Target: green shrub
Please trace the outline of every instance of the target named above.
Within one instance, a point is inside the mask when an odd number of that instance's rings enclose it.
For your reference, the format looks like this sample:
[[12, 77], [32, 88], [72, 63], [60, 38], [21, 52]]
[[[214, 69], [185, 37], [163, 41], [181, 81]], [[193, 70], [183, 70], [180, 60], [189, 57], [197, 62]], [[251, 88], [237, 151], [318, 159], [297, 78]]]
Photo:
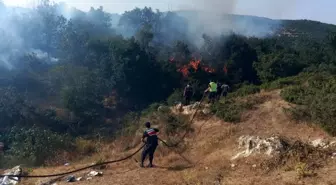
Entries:
[[76, 138], [75, 142], [76, 150], [79, 153], [77, 154], [88, 156], [86, 155], [91, 155], [93, 153], [97, 151], [97, 146], [95, 142], [90, 140], [86, 140], [82, 138]]
[[216, 113], [217, 116], [225, 121], [230, 122], [239, 122], [242, 110], [242, 108], [233, 102], [232, 102], [228, 100], [224, 102], [226, 106], [220, 103], [217, 103], [212, 106], [211, 107], [211, 111], [215, 113]]
[[336, 85], [336, 77], [325, 74], [315, 74], [308, 78], [304, 84], [300, 85], [296, 85], [282, 90], [281, 95], [286, 101], [300, 105], [295, 107], [289, 108], [289, 112], [290, 112], [294, 119], [309, 121], [311, 121], [318, 124], [329, 133], [336, 136]]
[[129, 112], [131, 113], [127, 113], [122, 119], [120, 123], [122, 128], [120, 132], [116, 133], [116, 135], [121, 135], [125, 136], [132, 135], [138, 130], [139, 126], [137, 123], [139, 122], [140, 117], [138, 113], [134, 112]]
[[336, 91], [332, 92], [334, 93], [322, 93], [315, 96], [312, 100], [312, 102], [306, 107], [310, 109], [309, 110], [311, 118], [314, 122], [319, 123], [322, 127], [324, 129], [331, 134], [335, 136], [336, 134]]
[[280, 94], [283, 99], [291, 103], [299, 104], [302, 105], [306, 99], [307, 94], [307, 90], [303, 86], [299, 85], [301, 86], [293, 86], [281, 91], [281, 93]]
[[176, 105], [178, 103], [183, 101], [183, 91], [180, 89], [176, 90], [167, 98], [167, 104], [170, 106]]
[[24, 163], [29, 166], [33, 166], [42, 165], [48, 159], [52, 157], [60, 150], [66, 150], [72, 147], [72, 140], [68, 136], [62, 135], [57, 134], [48, 130], [39, 128], [35, 126], [28, 128], [23, 128], [13, 127], [8, 135], [9, 140], [10, 139], [11, 143], [9, 143], [10, 147], [5, 156], [7, 165], [13, 165], [13, 163]]
[[242, 99], [230, 98], [223, 100], [225, 101], [218, 102], [211, 106], [211, 111], [217, 115], [217, 116], [225, 121], [229, 122], [233, 122], [236, 123], [241, 121], [241, 115], [246, 111], [251, 109], [256, 105], [262, 103], [264, 100], [258, 97], [254, 97], [250, 96], [243, 100]]
[[161, 105], [160, 103], [154, 103], [150, 105], [148, 105], [150, 106], [146, 109], [142, 111], [142, 115], [145, 116], [154, 112], [156, 112]]
[[190, 131], [191, 127], [190, 128], [190, 124], [188, 124], [188, 118], [184, 116], [180, 115], [176, 115], [171, 114], [167, 116], [165, 119], [167, 120], [164, 122], [166, 127], [165, 131], [167, 135], [173, 135], [180, 132], [181, 131]]
[[293, 79], [295, 78], [291, 77], [286, 77], [288, 78], [282, 78], [271, 82], [265, 83], [261, 85], [261, 89], [270, 90], [281, 89], [288, 86], [297, 84], [298, 82]]
[[172, 113], [171, 110], [167, 109], [163, 109], [162, 111], [158, 111], [157, 114], [152, 115], [152, 120], [155, 120], [160, 123], [164, 126], [164, 131], [166, 135], [172, 135], [179, 134], [179, 133], [187, 131], [187, 132], [192, 131], [191, 126], [189, 123], [189, 117], [184, 115], [177, 115]]
[[253, 94], [259, 93], [260, 91], [260, 87], [252, 84], [247, 84], [249, 85], [243, 85], [233, 93], [229, 94], [230, 97], [241, 97]]
[[319, 74], [309, 73], [302, 73], [296, 76], [293, 76], [282, 78], [269, 82], [263, 83], [260, 87], [265, 90], [272, 90], [285, 88], [285, 87], [303, 84], [308, 80], [318, 75]]

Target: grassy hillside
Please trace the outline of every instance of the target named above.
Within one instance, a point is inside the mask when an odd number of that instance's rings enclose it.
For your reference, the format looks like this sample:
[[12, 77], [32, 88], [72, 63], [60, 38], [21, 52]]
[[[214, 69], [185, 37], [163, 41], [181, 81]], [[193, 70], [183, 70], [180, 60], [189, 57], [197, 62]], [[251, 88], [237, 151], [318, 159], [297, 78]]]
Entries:
[[[289, 101], [300, 104], [307, 119], [321, 126], [331, 134], [335, 134], [334, 120], [328, 117], [335, 117], [334, 107], [331, 103], [334, 99], [334, 77], [336, 73], [336, 36], [328, 33], [336, 26], [310, 21], [281, 21], [249, 16], [226, 15], [223, 25], [219, 20], [207, 22], [195, 19], [195, 12], [157, 12], [147, 7], [142, 9], [138, 8], [124, 13], [119, 18], [104, 11], [102, 7], [85, 12], [77, 11], [72, 15], [65, 14], [60, 4], [43, 3], [34, 9], [27, 9], [0, 16], [0, 96], [0, 142], [4, 142], [6, 147], [0, 158], [0, 165], [5, 166], [21, 163], [36, 166], [55, 163], [58, 159], [72, 160], [98, 152], [96, 141], [107, 142], [119, 138], [121, 134], [138, 127], [143, 121], [142, 116], [161, 105], [173, 105], [177, 102], [183, 102], [182, 90], [188, 82], [196, 90], [192, 100], [197, 102], [201, 99], [210, 79], [227, 83], [232, 89], [232, 97], [212, 107], [219, 118], [232, 122], [240, 122], [241, 113], [251, 108], [259, 100], [239, 101], [234, 98], [261, 91], [261, 87], [281, 89], [283, 86], [292, 85], [298, 86], [281, 94]], [[164, 121], [182, 123], [180, 119], [174, 117], [166, 116]], [[3, 6], [6, 11], [11, 12], [10, 8]], [[195, 25], [194, 29], [190, 31], [190, 25]]]
[[[103, 170], [104, 174], [102, 177], [95, 177], [91, 180], [85, 180], [85, 176], [90, 170], [73, 174], [77, 177], [84, 177], [83, 181], [75, 182], [82, 185], [97, 184], [111, 184], [130, 185], [142, 183], [147, 184], [158, 183], [166, 185], [179, 184], [230, 184], [234, 185], [241, 184], [258, 184], [262, 185], [275, 184], [304, 184], [311, 185], [319, 183], [324, 184], [332, 184], [336, 182], [332, 175], [336, 169], [335, 160], [331, 158], [331, 154], [336, 148], [323, 149], [311, 146], [310, 142], [318, 139], [333, 140], [330, 136], [311, 122], [295, 120], [285, 110], [289, 108], [291, 104], [283, 100], [280, 95], [280, 90], [274, 90], [233, 99], [238, 102], [254, 100], [250, 107], [241, 112], [240, 120], [234, 123], [222, 120], [211, 114], [203, 114], [201, 110], [192, 124], [181, 120], [186, 117], [192, 116], [195, 110], [189, 107], [183, 107], [182, 113], [173, 108], [175, 114], [168, 113], [166, 109], [154, 109], [140, 117], [140, 122], [151, 119], [155, 126], [161, 129], [160, 137], [170, 143], [178, 142], [187, 130], [189, 131], [182, 143], [174, 148], [168, 148], [160, 142], [155, 157], [156, 168], [150, 169], [139, 168], [135, 161], [139, 160], [140, 154], [135, 155], [131, 160], [109, 165]], [[30, 174], [43, 174], [61, 172], [81, 167], [94, 161], [103, 161], [118, 158], [131, 153], [141, 145], [140, 138], [143, 128], [139, 125], [131, 130], [131, 135], [124, 135], [113, 142], [101, 146], [99, 152], [77, 163], [73, 163], [69, 166], [63, 166], [32, 169]], [[257, 136], [261, 139], [269, 138], [261, 141], [267, 143], [275, 143], [258, 148], [253, 144], [249, 154], [236, 159], [232, 158], [247, 149], [240, 141], [241, 136]], [[29, 184], [36, 183], [36, 179], [23, 180], [23, 184]], [[279, 138], [283, 145], [278, 145], [281, 149], [277, 152], [276, 146], [277, 140], [273, 138]], [[67, 184], [63, 179], [56, 184]], [[39, 181], [46, 182], [47, 178]], [[187, 124], [189, 127], [180, 127]], [[270, 156], [266, 153], [271, 150]], [[243, 173], [245, 178], [240, 178]], [[254, 143], [258, 140], [250, 140]]]

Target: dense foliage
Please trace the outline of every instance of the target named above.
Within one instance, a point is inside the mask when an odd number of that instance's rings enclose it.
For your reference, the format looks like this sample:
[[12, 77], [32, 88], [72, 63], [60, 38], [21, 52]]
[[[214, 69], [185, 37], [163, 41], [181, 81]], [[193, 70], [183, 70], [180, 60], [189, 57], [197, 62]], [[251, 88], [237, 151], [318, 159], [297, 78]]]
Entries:
[[[154, 11], [150, 8], [135, 9], [118, 16], [104, 12], [102, 7], [85, 12], [73, 9], [71, 16], [64, 14], [64, 4], [53, 4], [45, 1], [34, 9], [14, 11], [0, 3], [0, 95], [0, 138], [6, 145], [5, 154], [14, 155], [20, 158], [29, 158], [34, 165], [41, 164], [52, 153], [67, 146], [62, 139], [66, 135], [70, 137], [84, 136], [91, 137], [98, 133], [111, 136], [120, 128], [122, 117], [131, 111], [135, 112], [140, 111], [155, 102], [165, 102], [172, 104], [181, 100], [181, 90], [186, 82], [191, 82], [195, 90], [194, 99], [200, 99], [210, 79], [223, 81], [236, 88], [242, 86], [246, 88], [236, 92], [237, 96], [254, 93], [260, 90], [258, 85], [273, 86], [272, 82], [288, 84], [278, 79], [296, 75], [302, 72], [313, 73], [323, 72], [332, 77], [336, 72], [335, 34], [336, 26], [306, 20], [298, 21], [284, 21], [280, 24], [276, 21], [261, 18], [232, 16], [235, 21], [251, 19], [259, 24], [274, 25], [269, 35], [262, 37], [257, 33], [250, 35], [237, 31], [220, 35], [202, 33], [196, 42], [194, 35], [189, 30], [187, 17], [183, 17], [183, 13]], [[327, 120], [335, 114], [333, 106], [322, 102], [335, 102], [335, 81], [328, 77], [328, 82], [296, 87], [283, 93], [288, 101], [306, 105], [310, 109], [324, 114], [309, 113], [311, 118], [325, 126], [331, 133], [335, 133], [333, 120]], [[229, 106], [221, 111], [222, 116], [230, 121], [237, 121], [237, 115], [231, 114]], [[48, 148], [40, 148], [48, 144]]]
[[285, 89], [281, 93], [282, 97], [289, 102], [294, 103], [298, 105], [289, 109], [293, 116], [297, 119], [305, 121], [310, 121], [314, 122], [318, 124], [328, 132], [332, 134], [332, 135], [336, 135], [336, 123], [335, 125], [336, 117], [336, 103], [335, 105], [336, 97], [336, 77], [331, 75], [320, 73], [307, 77], [304, 83], [297, 84]]

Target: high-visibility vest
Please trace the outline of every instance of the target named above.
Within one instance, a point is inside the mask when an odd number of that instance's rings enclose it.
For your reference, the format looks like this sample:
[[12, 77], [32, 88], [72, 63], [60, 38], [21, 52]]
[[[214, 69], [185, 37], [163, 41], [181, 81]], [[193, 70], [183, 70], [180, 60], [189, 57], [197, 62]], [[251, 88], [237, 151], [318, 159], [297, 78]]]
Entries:
[[213, 82], [211, 82], [209, 83], [210, 87], [210, 92], [217, 92], [217, 84]]

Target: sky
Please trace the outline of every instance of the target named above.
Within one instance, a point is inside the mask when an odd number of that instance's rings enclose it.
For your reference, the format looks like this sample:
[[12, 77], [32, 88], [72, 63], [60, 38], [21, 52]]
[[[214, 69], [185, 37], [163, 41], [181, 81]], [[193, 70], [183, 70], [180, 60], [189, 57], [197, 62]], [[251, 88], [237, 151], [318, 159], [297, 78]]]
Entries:
[[[52, 0], [55, 2], [64, 2], [70, 6], [72, 6], [84, 11], [88, 11], [90, 7], [96, 7], [103, 6], [105, 11], [113, 13], [122, 13], [125, 11], [130, 10], [136, 7], [142, 8], [148, 6], [161, 11], [174, 10], [179, 10], [183, 9], [185, 10], [194, 9], [205, 10], [211, 12], [240, 14], [247, 15], [252, 15], [277, 19], [306, 19], [315, 20], [327, 23], [336, 24], [336, 13], [335, 9], [336, 5], [336, 0]], [[38, 2], [38, 0], [2, 0], [7, 5], [26, 7]]]

